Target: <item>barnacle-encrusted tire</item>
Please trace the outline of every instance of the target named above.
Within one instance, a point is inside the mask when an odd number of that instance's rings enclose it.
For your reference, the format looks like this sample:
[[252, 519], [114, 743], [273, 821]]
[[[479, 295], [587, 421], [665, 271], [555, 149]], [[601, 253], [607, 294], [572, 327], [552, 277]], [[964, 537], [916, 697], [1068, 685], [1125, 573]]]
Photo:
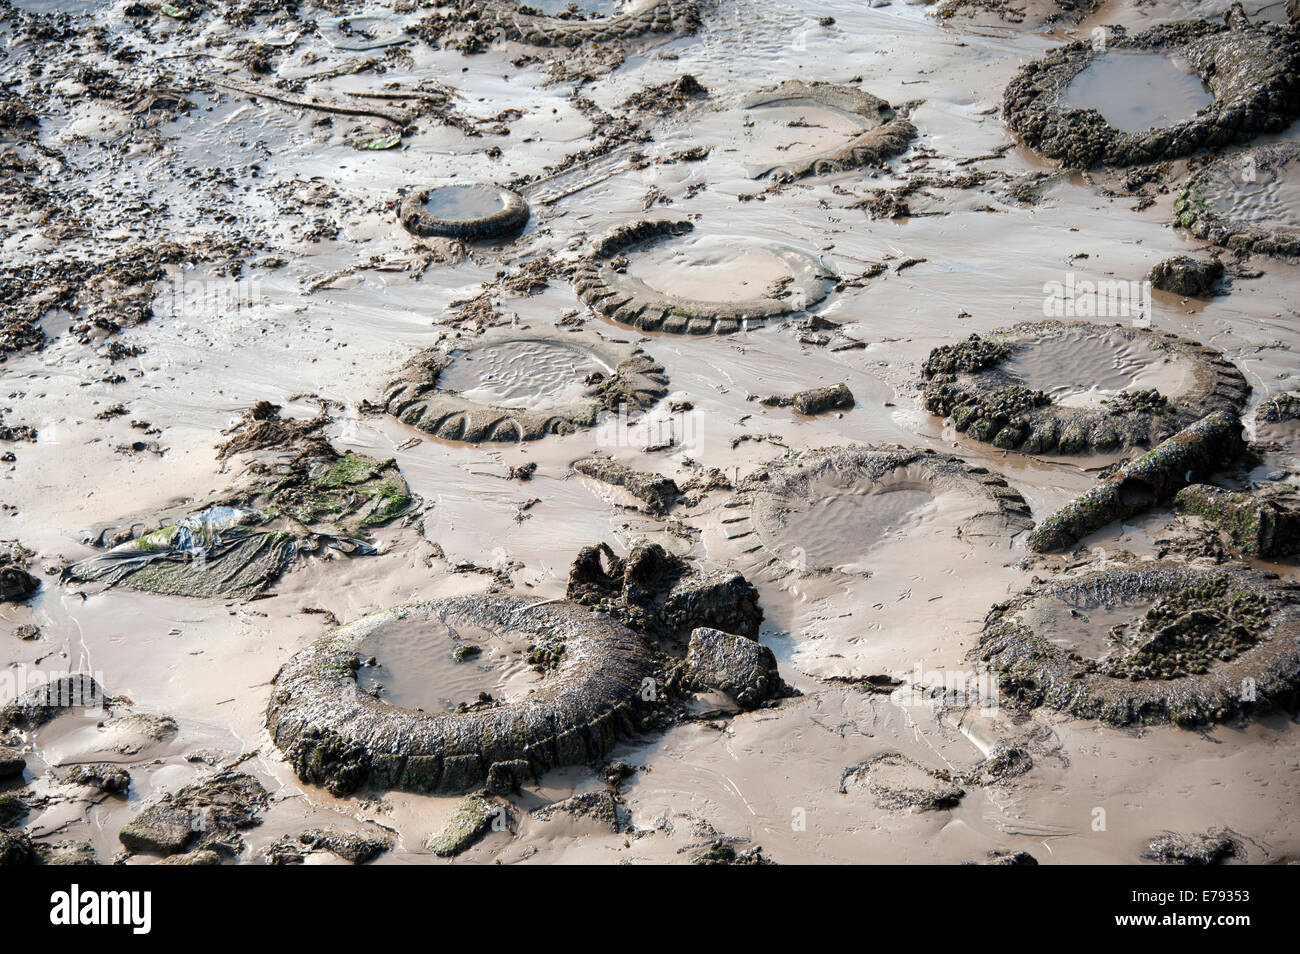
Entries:
[[588, 43], [609, 43], [623, 41], [647, 34], [690, 34], [698, 28], [700, 21], [700, 7], [694, 0], [658, 0], [639, 4], [627, 11], [607, 17], [565, 19], [521, 11], [518, 6], [502, 0], [493, 0], [485, 9], [484, 18], [499, 28], [505, 38], [535, 46], [554, 47], [573, 47]]
[[791, 179], [807, 175], [831, 174], [850, 168], [880, 164], [886, 159], [904, 151], [917, 134], [916, 127], [908, 121], [898, 117], [889, 103], [865, 91], [852, 87], [819, 82], [810, 83], [791, 80], [752, 95], [743, 102], [745, 110], [788, 103], [810, 102], [852, 114], [862, 118], [869, 128], [847, 144], [790, 165], [780, 167], [778, 178]]
[[642, 220], [615, 228], [595, 243], [589, 256], [575, 271], [573, 282], [579, 297], [594, 310], [612, 320], [641, 330], [686, 334], [730, 334], [749, 327], [761, 325], [769, 318], [802, 310], [823, 300], [829, 293], [833, 276], [814, 255], [788, 246], [771, 244], [767, 249], [789, 269], [790, 283], [777, 294], [732, 302], [707, 301], [665, 294], [615, 267], [613, 261], [624, 251], [686, 234], [695, 228], [689, 221], [663, 220]]
[[1252, 208], [1240, 217], [1233, 213], [1232, 203], [1248, 201], [1250, 192], [1269, 183], [1285, 171], [1300, 176], [1300, 167], [1287, 168], [1300, 156], [1300, 145], [1286, 143], [1260, 147], [1221, 157], [1191, 176], [1176, 194], [1173, 206], [1175, 222], [1197, 237], [1234, 251], [1287, 257], [1300, 256], [1300, 228], [1279, 223], [1273, 225], [1258, 219], [1258, 209]]
[[[781, 537], [791, 508], [801, 506], [811, 500], [821, 480], [868, 484], [880, 491], [922, 486], [937, 493], [957, 491], [969, 496], [977, 507], [953, 532], [964, 538], [1002, 538], [1007, 539], [1032, 527], [1031, 509], [1020, 493], [1001, 476], [980, 466], [971, 466], [959, 458], [926, 449], [863, 445], [820, 449], [770, 467], [764, 478], [743, 489], [736, 499], [724, 505], [722, 517], [728, 536], [745, 553], [765, 553], [772, 568], [818, 573], [836, 569], [805, 561], [803, 566], [791, 565], [791, 542]], [[877, 541], [864, 539], [860, 542], [864, 550]]]
[[[982, 337], [973, 334], [967, 341], [934, 349], [923, 366], [924, 404], [931, 413], [951, 417], [955, 428], [980, 441], [1029, 453], [1057, 452], [1067, 454], [1153, 446], [1206, 415], [1221, 410], [1237, 415], [1247, 402], [1250, 388], [1241, 372], [1218, 351], [1174, 334], [1122, 325], [1105, 325], [1081, 321], [1026, 322]], [[1097, 408], [1060, 407], [1048, 394], [1023, 386], [1007, 370], [1004, 363], [1020, 351], [1048, 339], [1080, 334], [1113, 337], [1128, 343], [1147, 343], [1154, 351], [1170, 353], [1187, 362], [1192, 381], [1180, 395], [1169, 397], [1150, 391], [1123, 394]]]
[[[468, 185], [452, 185], [420, 189], [403, 198], [399, 210], [399, 220], [406, 229], [415, 235], [477, 240], [494, 238], [513, 234], [522, 229], [529, 219], [530, 211], [524, 199], [513, 191], [497, 185], [476, 183]], [[441, 189], [473, 189], [495, 197], [500, 203], [500, 208], [487, 215], [461, 219], [443, 218], [432, 214], [424, 207], [432, 193]]]
[[[1123, 166], [1167, 160], [1248, 140], [1252, 135], [1283, 131], [1300, 112], [1300, 38], [1284, 27], [1246, 24], [1244, 17], [1231, 12], [1224, 24], [1197, 21], [1169, 24], [1130, 36], [1121, 28], [1112, 28], [1103, 52], [1084, 40], [1071, 43], [1023, 67], [1004, 91], [1003, 114], [1007, 123], [1032, 148], [1046, 156], [1076, 167]], [[1060, 101], [1069, 82], [1097, 58], [1112, 50], [1180, 55], [1213, 88], [1213, 103], [1188, 120], [1138, 133], [1124, 132], [1108, 124], [1097, 110], [1069, 108]]]
[[[625, 406], [631, 411], [647, 409], [668, 393], [664, 368], [638, 347], [611, 341], [592, 334], [496, 329], [475, 338], [452, 338], [422, 352], [405, 364], [385, 389], [384, 409], [405, 423], [443, 439], [473, 442], [534, 440], [550, 434], [567, 434], [595, 424], [602, 410]], [[564, 406], [551, 408], [501, 407], [470, 400], [456, 392], [437, 388], [439, 377], [461, 351], [472, 353], [524, 341], [550, 344], [586, 353], [612, 371], [589, 384], [581, 400]]]
[[[582, 764], [605, 757], [619, 738], [638, 730], [644, 684], [657, 671], [654, 652], [643, 639], [606, 616], [566, 602], [535, 603], [512, 597], [465, 596], [399, 607], [347, 624], [293, 656], [275, 678], [267, 713], [267, 728], [301, 779], [343, 795], [365, 786], [439, 792], [467, 791], [491, 778], [534, 776], [556, 766]], [[520, 635], [532, 640], [537, 653], [554, 661], [536, 690], [522, 700], [482, 710], [440, 714], [400, 708], [356, 688], [362, 641], [382, 640], [386, 631], [413, 620]]]
[[[1206, 569], [1155, 563], [1138, 563], [1055, 581], [991, 608], [973, 658], [985, 662], [997, 676], [1002, 700], [1023, 707], [1047, 706], [1113, 724], [1155, 723], [1204, 724], [1277, 708], [1295, 708], [1300, 687], [1300, 585], [1235, 563]], [[1106, 659], [1087, 658], [1060, 644], [1056, 621], [1152, 598], [1155, 603], [1130, 647]]]

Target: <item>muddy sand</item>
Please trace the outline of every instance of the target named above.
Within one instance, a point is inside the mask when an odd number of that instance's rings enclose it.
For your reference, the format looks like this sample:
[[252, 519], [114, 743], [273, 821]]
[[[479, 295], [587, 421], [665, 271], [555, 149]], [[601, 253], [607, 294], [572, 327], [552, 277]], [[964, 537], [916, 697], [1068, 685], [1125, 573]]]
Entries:
[[[647, 0], [516, 6], [503, 2], [275, 5], [233, 0], [188, 5], [8, 0], [0, 6], [0, 793], [0, 860], [52, 864], [771, 863], [1282, 863], [1300, 859], [1296, 493], [1300, 485], [1299, 316], [1296, 39], [1282, 3], [894, 3]], [[1122, 508], [1055, 553], [1031, 549], [1033, 528], [1213, 410], [1243, 423], [1242, 444]], [[1205, 264], [1217, 281], [1196, 298], [1151, 289], [1150, 274]]]

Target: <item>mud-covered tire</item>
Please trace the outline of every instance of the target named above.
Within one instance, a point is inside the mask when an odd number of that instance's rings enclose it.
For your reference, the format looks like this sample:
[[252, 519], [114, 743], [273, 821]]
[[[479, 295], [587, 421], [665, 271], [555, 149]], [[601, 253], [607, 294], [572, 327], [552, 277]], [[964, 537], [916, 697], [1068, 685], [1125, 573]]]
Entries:
[[446, 186], [421, 189], [407, 195], [402, 199], [399, 209], [399, 220], [406, 230], [418, 236], [451, 238], [469, 240], [483, 240], [514, 235], [524, 228], [530, 216], [530, 210], [523, 197], [511, 190], [500, 186], [476, 183], [471, 187], [495, 194], [502, 204], [501, 209], [486, 216], [466, 219], [451, 219], [434, 216], [424, 206], [433, 191], [440, 188], [456, 188], [462, 186]]
[[1267, 226], [1253, 220], [1253, 216], [1235, 217], [1231, 211], [1215, 208], [1205, 194], [1237, 186], [1236, 178], [1246, 169], [1253, 178], [1277, 174], [1300, 157], [1300, 146], [1284, 143], [1261, 147], [1221, 157], [1191, 176], [1175, 195], [1173, 206], [1175, 224], [1190, 231], [1196, 237], [1238, 253], [1255, 253], [1281, 257], [1300, 257], [1300, 228], [1283, 225]]

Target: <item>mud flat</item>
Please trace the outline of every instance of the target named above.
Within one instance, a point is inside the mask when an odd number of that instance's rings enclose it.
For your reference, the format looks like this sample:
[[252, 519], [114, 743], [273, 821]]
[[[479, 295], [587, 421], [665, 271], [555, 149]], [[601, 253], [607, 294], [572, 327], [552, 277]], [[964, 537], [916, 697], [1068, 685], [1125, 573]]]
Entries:
[[1208, 413], [1219, 410], [1237, 413], [1244, 407], [1250, 389], [1243, 375], [1217, 351], [1196, 342], [1144, 329], [1079, 322], [1030, 323], [932, 351], [923, 369], [924, 403], [930, 412], [952, 418], [953, 427], [975, 439], [1022, 452], [1069, 454], [1155, 445]]

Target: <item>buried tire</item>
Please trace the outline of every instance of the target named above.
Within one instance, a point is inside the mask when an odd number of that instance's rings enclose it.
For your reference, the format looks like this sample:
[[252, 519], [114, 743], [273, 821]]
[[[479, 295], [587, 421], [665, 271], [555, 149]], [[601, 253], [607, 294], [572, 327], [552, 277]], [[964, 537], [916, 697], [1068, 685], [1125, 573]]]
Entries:
[[1300, 255], [1300, 225], [1290, 223], [1300, 211], [1289, 206], [1280, 194], [1288, 177], [1300, 177], [1300, 145], [1280, 144], [1248, 150], [1218, 158], [1193, 176], [1176, 194], [1173, 206], [1175, 223], [1199, 238], [1236, 252], [1288, 257]]
[[506, 188], [489, 184], [474, 183], [443, 186], [421, 189], [404, 197], [399, 208], [399, 220], [406, 230], [419, 236], [475, 240], [490, 239], [515, 234], [523, 228], [530, 216], [529, 206], [520, 195]]

